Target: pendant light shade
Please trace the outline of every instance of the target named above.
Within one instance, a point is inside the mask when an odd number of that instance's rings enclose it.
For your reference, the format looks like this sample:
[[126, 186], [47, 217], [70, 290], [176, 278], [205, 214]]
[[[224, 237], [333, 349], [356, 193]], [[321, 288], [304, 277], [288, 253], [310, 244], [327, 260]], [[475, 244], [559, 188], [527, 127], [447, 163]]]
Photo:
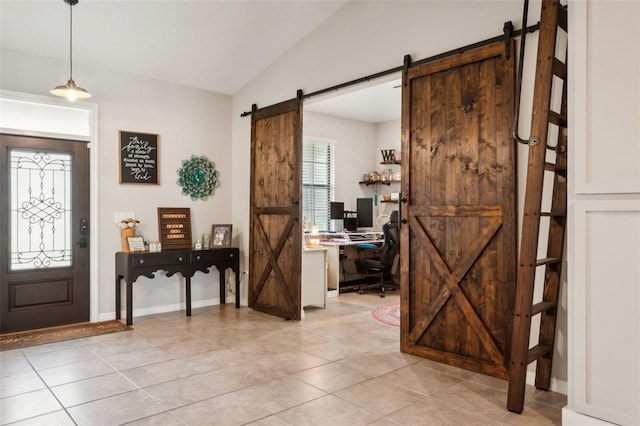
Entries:
[[66, 85], [61, 85], [56, 87], [49, 92], [56, 96], [65, 97], [70, 101], [74, 101], [77, 99], [83, 99], [90, 98], [91, 94], [83, 88], [76, 85], [73, 79], [69, 79]]
[[66, 85], [60, 85], [51, 90], [50, 93], [56, 96], [65, 97], [70, 101], [74, 101], [77, 99], [85, 99], [91, 97], [91, 95], [88, 91], [81, 87], [77, 86], [72, 76], [73, 64], [72, 60], [73, 44], [73, 6], [78, 3], [78, 0], [62, 0], [70, 6], [70, 46], [69, 50], [70, 68], [70, 76]]

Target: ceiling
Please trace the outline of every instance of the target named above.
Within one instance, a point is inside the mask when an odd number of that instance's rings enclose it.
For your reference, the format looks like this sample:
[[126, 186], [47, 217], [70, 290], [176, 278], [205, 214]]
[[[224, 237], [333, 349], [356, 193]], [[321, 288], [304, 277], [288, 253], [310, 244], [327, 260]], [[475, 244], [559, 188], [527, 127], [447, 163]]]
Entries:
[[[73, 62], [75, 66], [74, 79], [83, 87], [81, 74], [76, 70], [88, 67], [113, 70], [229, 95], [233, 95], [349, 1], [345, 0], [124, 0], [81, 0], [73, 9]], [[0, 0], [0, 47], [66, 61], [69, 57], [69, 6], [62, 0]], [[388, 121], [399, 118], [400, 106], [399, 89], [389, 90], [388, 82], [379, 87], [351, 91], [341, 101], [337, 99], [305, 103], [305, 108], [328, 114], [372, 122]], [[391, 100], [377, 99], [383, 95], [391, 96]], [[383, 108], [395, 104], [398, 108]]]
[[376, 123], [399, 120], [401, 115], [401, 91], [399, 78], [384, 82], [376, 82], [366, 87], [354, 88], [350, 91], [315, 102], [313, 98], [305, 102], [304, 107], [305, 111], [311, 111], [365, 122]]
[[[345, 4], [347, 1], [282, 0], [236, 1], [212, 0], [81, 0], [73, 9], [73, 63], [124, 72], [160, 80], [232, 95], [250, 81]], [[0, 45], [5, 48], [58, 59], [69, 60], [69, 5], [62, 0], [0, 0]], [[76, 81], [81, 84], [81, 76], [77, 74]]]

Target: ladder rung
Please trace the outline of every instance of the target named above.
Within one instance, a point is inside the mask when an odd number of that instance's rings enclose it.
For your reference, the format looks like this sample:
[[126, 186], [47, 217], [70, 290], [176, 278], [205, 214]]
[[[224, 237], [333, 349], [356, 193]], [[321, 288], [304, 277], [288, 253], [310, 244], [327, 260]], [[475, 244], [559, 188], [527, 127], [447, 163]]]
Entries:
[[563, 175], [566, 173], [566, 168], [561, 166], [559, 166], [553, 163], [545, 162], [544, 167], [545, 170], [557, 173]]
[[566, 217], [566, 213], [562, 212], [541, 212], [540, 215], [542, 217]]
[[554, 124], [558, 126], [566, 128], [567, 126], [567, 119], [558, 113], [553, 111], [549, 111], [548, 118], [550, 123]]
[[557, 304], [553, 302], [549, 301], [544, 301], [536, 303], [532, 307], [531, 316], [538, 314], [556, 307]]
[[557, 58], [553, 58], [552, 70], [553, 74], [562, 80], [566, 80], [566, 76], [567, 68], [566, 64]]
[[557, 25], [561, 28], [566, 32], [567, 30], [567, 10], [563, 6], [559, 4], [558, 6], [557, 19]]
[[561, 262], [561, 258], [542, 258], [536, 260], [536, 266], [539, 266], [552, 264]]
[[552, 348], [552, 345], [539, 344], [528, 350], [527, 360], [527, 364], [528, 364], [540, 358], [550, 352]]
[[566, 64], [558, 59], [559, 58], [554, 58], [552, 68], [552, 73], [561, 79], [564, 80], [566, 79]]

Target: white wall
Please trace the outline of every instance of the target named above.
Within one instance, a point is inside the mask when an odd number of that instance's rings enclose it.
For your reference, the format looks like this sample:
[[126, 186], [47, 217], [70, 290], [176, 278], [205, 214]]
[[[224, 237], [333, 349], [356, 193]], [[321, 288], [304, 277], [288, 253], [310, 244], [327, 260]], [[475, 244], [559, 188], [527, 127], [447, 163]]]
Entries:
[[[397, 150], [401, 150], [401, 120], [395, 120], [376, 124], [376, 147], [377, 145], [376, 155], [377, 167], [382, 171], [385, 169], [391, 169], [391, 172], [395, 174], [401, 171], [401, 165], [380, 165], [382, 158], [381, 150], [393, 149]], [[387, 203], [381, 202], [378, 206], [378, 215], [385, 215], [390, 216], [392, 210], [399, 210], [399, 204], [395, 203]], [[396, 193], [400, 193], [401, 188], [399, 183], [392, 183], [388, 185], [379, 185], [380, 197], [386, 194]], [[398, 105], [399, 110], [402, 105]], [[384, 221], [379, 222], [384, 224]]]
[[[394, 120], [392, 121], [384, 122], [376, 124], [376, 135], [377, 159], [381, 160], [380, 150], [387, 149], [392, 149], [401, 150], [401, 120]], [[399, 104], [398, 106], [399, 110], [401, 107]]]
[[[99, 223], [92, 223], [92, 238], [99, 238], [99, 264], [91, 266], [99, 268], [99, 320], [112, 319], [114, 315], [114, 253], [121, 250], [119, 231], [114, 222], [115, 212], [134, 212], [141, 224], [138, 232], [148, 239], [158, 239], [157, 207], [187, 207], [191, 209], [193, 235], [197, 236], [210, 231], [212, 223], [233, 223], [231, 212], [232, 185], [231, 158], [231, 98], [223, 95], [104, 70], [76, 67], [74, 74], [77, 83], [89, 90], [93, 96], [89, 101], [99, 105], [99, 132], [98, 136], [99, 164]], [[54, 86], [66, 80], [67, 63], [2, 49], [0, 89], [44, 95]], [[119, 185], [117, 144], [119, 130], [130, 130], [159, 134], [159, 185]], [[141, 277], [134, 287], [134, 316], [180, 308], [184, 301], [184, 280], [178, 276], [168, 278], [159, 272], [153, 280]], [[220, 186], [207, 201], [193, 201], [188, 197], [181, 195], [181, 189], [177, 184], [177, 171], [183, 159], [188, 159], [192, 154], [205, 157], [214, 162], [219, 174]], [[219, 295], [217, 272], [206, 275], [197, 273], [192, 282], [192, 298], [194, 307], [209, 303], [217, 303]]]
[[[241, 118], [240, 114], [254, 103], [262, 107], [294, 97], [296, 89], [302, 88], [306, 93], [318, 90], [401, 65], [404, 54], [411, 54], [415, 61], [501, 34], [504, 22], [511, 20], [516, 28], [521, 28], [522, 3], [498, 1], [442, 1], [421, 2], [353, 2], [348, 4], [233, 97], [233, 152], [234, 166], [233, 185], [234, 189], [233, 214], [242, 229], [244, 253], [248, 244], [249, 175], [243, 172], [249, 168], [250, 148], [250, 117]], [[523, 138], [528, 136], [532, 90], [531, 78], [535, 65], [537, 35], [528, 37], [523, 86], [521, 124]], [[562, 342], [557, 347], [553, 369], [553, 389], [566, 391], [566, 344]], [[519, 147], [519, 205], [522, 210], [526, 164], [526, 147]], [[530, 24], [540, 18], [540, 2], [531, 1], [529, 15]], [[398, 124], [380, 127], [379, 147], [388, 143], [380, 139], [396, 131]], [[560, 308], [559, 325], [565, 325], [566, 305]], [[566, 336], [566, 329], [561, 329], [558, 334], [562, 338]], [[379, 164], [380, 158], [378, 152], [374, 164]]]

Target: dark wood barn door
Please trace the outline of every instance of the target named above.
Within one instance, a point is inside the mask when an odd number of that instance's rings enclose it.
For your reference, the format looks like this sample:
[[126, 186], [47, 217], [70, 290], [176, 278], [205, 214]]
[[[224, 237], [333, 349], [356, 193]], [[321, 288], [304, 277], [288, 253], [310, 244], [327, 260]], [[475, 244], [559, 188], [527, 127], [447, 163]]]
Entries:
[[503, 378], [507, 377], [515, 292], [517, 252], [516, 241], [516, 190], [515, 149], [511, 134], [515, 64], [513, 55], [507, 60], [503, 43], [497, 43], [438, 61], [410, 68], [403, 82], [402, 143], [402, 166], [401, 293], [401, 351]]
[[85, 142], [7, 135], [0, 135], [0, 240], [0, 333], [12, 332], [88, 321], [90, 300], [89, 235], [89, 148]]
[[301, 320], [301, 266], [302, 244], [301, 203], [302, 126], [300, 98], [252, 112], [250, 222], [249, 277], [248, 300], [251, 308], [287, 319]]

